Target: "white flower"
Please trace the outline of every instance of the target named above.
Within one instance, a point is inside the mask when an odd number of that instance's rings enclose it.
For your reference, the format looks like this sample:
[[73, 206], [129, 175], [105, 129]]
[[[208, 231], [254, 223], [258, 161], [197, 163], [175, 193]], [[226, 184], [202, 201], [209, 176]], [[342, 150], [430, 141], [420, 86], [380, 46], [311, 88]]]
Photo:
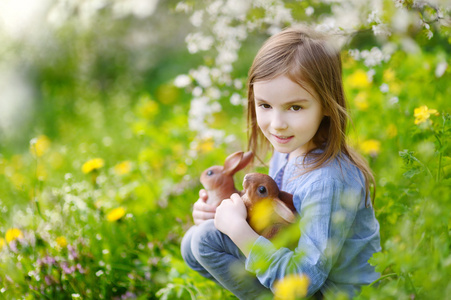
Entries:
[[240, 105], [242, 104], [242, 100], [240, 95], [238, 93], [234, 93], [230, 98], [231, 105], [232, 104], [236, 106]]
[[211, 99], [215, 99], [216, 100], [220, 98], [221, 97], [221, 93], [219, 89], [214, 87], [212, 87], [207, 90], [207, 94]]
[[376, 24], [378, 25], [373, 25], [372, 28], [374, 35], [379, 36], [390, 36], [391, 34], [391, 33], [387, 25], [385, 24]]
[[187, 3], [183, 2], [178, 2], [175, 8], [176, 13], [177, 12], [181, 12], [188, 13], [191, 9], [191, 8]]
[[214, 42], [214, 41], [213, 37], [209, 36], [205, 36], [200, 33], [196, 32], [198, 33], [189, 33], [185, 40], [187, 44], [188, 51], [191, 53], [196, 53], [200, 51], [204, 51], [209, 50], [212, 46]]
[[371, 12], [367, 19], [367, 22], [371, 24], [372, 23], [382, 23], [378, 15], [378, 11], [376, 10], [375, 10]]
[[200, 97], [202, 95], [203, 91], [203, 89], [201, 87], [197, 86], [193, 89], [192, 94], [195, 97]]
[[379, 88], [381, 92], [386, 93], [389, 91], [389, 87], [388, 84], [384, 83], [379, 87]]
[[393, 0], [396, 8], [402, 8], [404, 3], [404, 0]]
[[310, 6], [305, 9], [305, 13], [308, 17], [309, 16], [313, 15], [314, 11], [314, 8]]
[[177, 76], [174, 81], [174, 85], [177, 87], [182, 88], [186, 87], [191, 84], [192, 81], [190, 76], [183, 74]]
[[448, 63], [445, 61], [441, 61], [443, 62], [438, 63], [435, 70], [435, 76], [438, 78], [442, 76], [445, 72], [448, 66]]
[[366, 74], [367, 74], [368, 81], [372, 82], [373, 80], [373, 78], [376, 73], [374, 69], [369, 69], [371, 70], [368, 70]]
[[190, 22], [196, 27], [200, 27], [202, 25], [203, 21], [203, 11], [195, 11], [190, 18]]
[[195, 79], [200, 86], [204, 88], [209, 87], [213, 84], [212, 83], [210, 76], [210, 71], [208, 67], [202, 66], [196, 70], [192, 70], [190, 71], [190, 75]]
[[233, 84], [235, 88], [235, 89], [239, 90], [243, 88], [243, 82], [241, 80], [237, 79], [236, 78], [233, 82]]
[[389, 104], [392, 105], [397, 104], [399, 102], [399, 98], [395, 96], [389, 99]]

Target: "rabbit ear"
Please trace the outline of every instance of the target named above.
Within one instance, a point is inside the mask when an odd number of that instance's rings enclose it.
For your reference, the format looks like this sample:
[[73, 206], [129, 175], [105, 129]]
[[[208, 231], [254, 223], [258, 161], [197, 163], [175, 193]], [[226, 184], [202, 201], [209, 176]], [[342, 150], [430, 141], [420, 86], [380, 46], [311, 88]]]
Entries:
[[233, 175], [237, 172], [242, 169], [249, 164], [253, 157], [253, 153], [251, 151], [244, 153], [240, 151], [241, 152], [236, 152], [228, 156], [225, 161], [224, 166], [224, 173], [228, 175]]
[[279, 199], [274, 199], [274, 209], [277, 214], [287, 222], [290, 223], [295, 223], [296, 221], [296, 217], [292, 210], [283, 202]]
[[296, 209], [293, 203], [293, 198], [292, 194], [282, 191], [280, 191], [278, 197], [291, 211], [296, 211]]

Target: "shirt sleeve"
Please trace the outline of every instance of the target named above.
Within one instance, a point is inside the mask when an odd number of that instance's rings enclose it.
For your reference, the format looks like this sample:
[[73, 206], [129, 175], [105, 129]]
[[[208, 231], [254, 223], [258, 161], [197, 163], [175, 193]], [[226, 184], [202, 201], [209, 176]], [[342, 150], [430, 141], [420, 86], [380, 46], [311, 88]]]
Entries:
[[257, 240], [253, 245], [246, 261], [246, 269], [255, 273], [262, 284], [273, 291], [274, 285], [277, 281], [289, 274], [302, 274], [307, 275], [310, 281], [308, 292], [308, 296], [313, 295], [325, 282], [332, 267], [336, 261], [341, 249], [355, 218], [359, 200], [362, 199], [362, 191], [353, 189], [344, 183], [336, 179], [327, 179], [314, 182], [307, 188], [303, 187], [302, 191], [296, 190], [293, 195], [295, 204], [301, 214], [299, 223], [301, 235], [295, 251], [285, 248], [277, 249], [271, 241], [261, 236]]

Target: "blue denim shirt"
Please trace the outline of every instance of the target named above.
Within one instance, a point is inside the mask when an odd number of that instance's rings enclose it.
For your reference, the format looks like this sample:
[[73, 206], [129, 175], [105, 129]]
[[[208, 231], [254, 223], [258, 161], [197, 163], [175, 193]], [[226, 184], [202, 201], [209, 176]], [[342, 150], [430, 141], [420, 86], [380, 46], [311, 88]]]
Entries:
[[[336, 159], [330, 163], [316, 170], [300, 175], [299, 170], [302, 165], [303, 157], [288, 160], [288, 155], [275, 152], [270, 164], [269, 175], [275, 179], [280, 189], [293, 194], [294, 204], [300, 215], [300, 225], [301, 235], [297, 246], [294, 251], [286, 248], [277, 249], [272, 242], [261, 236], [255, 242], [246, 261], [246, 269], [255, 273], [262, 284], [272, 290], [275, 282], [290, 274], [295, 273], [307, 275], [310, 281], [308, 295], [312, 295], [319, 290], [323, 293], [341, 291], [352, 297], [358, 293], [362, 285], [368, 284], [381, 277], [367, 261], [376, 252], [381, 251], [380, 242], [379, 224], [376, 218], [372, 207], [365, 207], [366, 199], [364, 178], [360, 170], [350, 163], [347, 158]], [[269, 267], [262, 268], [261, 260], [269, 262]]]

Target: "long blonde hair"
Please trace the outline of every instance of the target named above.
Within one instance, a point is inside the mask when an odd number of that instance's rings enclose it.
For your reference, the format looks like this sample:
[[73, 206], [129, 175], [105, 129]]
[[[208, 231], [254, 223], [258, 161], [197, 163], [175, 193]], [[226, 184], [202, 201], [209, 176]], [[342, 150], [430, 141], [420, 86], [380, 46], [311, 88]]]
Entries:
[[[317, 169], [335, 159], [346, 155], [355, 166], [361, 170], [365, 179], [365, 189], [367, 197], [374, 203], [375, 191], [375, 179], [365, 159], [352, 149], [346, 142], [346, 129], [349, 118], [346, 107], [346, 100], [342, 80], [342, 66], [340, 52], [331, 42], [330, 37], [305, 27], [293, 27], [284, 30], [274, 35], [267, 40], [258, 52], [249, 71], [248, 82], [248, 131], [249, 149], [257, 154], [269, 150], [269, 144], [258, 126], [256, 119], [256, 112], [253, 87], [253, 82], [269, 80], [284, 75], [307, 90], [312, 87], [318, 96], [325, 115], [313, 140], [317, 148], [310, 150], [304, 158], [312, 158], [305, 172]], [[370, 185], [373, 185], [373, 192], [370, 198]], [[318, 148], [322, 149], [321, 153], [312, 152]]]

